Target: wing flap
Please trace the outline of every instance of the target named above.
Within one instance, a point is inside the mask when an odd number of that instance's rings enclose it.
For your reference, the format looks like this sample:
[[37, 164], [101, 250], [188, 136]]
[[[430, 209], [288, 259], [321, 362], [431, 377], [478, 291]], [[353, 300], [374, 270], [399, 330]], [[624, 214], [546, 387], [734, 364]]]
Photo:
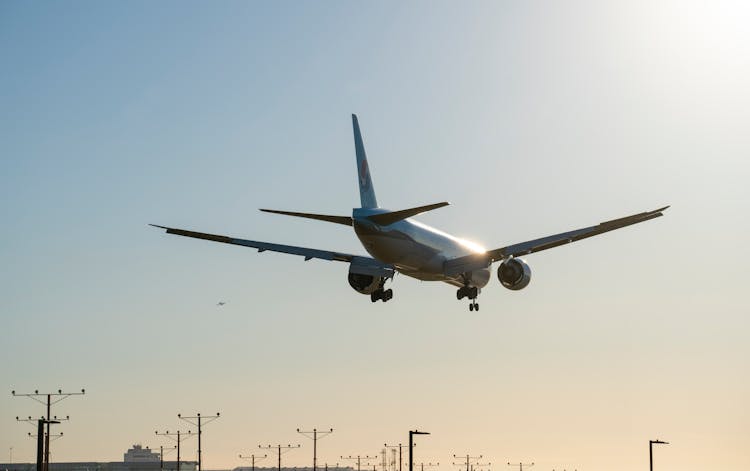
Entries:
[[660, 217], [669, 206], [657, 209], [603, 222], [597, 225], [540, 238], [496, 249], [483, 254], [474, 254], [453, 259], [445, 262], [444, 269], [446, 275], [454, 276], [464, 272], [487, 267], [493, 262], [507, 258], [525, 255], [560, 246], [618, 229]]
[[304, 257], [306, 261], [314, 258], [318, 259], [331, 261], [352, 262], [387, 268], [393, 268], [372, 258], [349, 254], [323, 250], [287, 245], [233, 238], [225, 236], [199, 232], [150, 224], [150, 225], [158, 228], [165, 229], [167, 234], [171, 234], [229, 244], [255, 248], [260, 252], [270, 251], [300, 256]]
[[556, 247], [584, 239], [635, 224], [647, 221], [662, 216], [664, 211], [670, 207], [666, 206], [652, 211], [648, 211], [625, 217], [603, 222], [597, 225], [537, 239], [508, 246], [488, 252], [489, 256], [493, 262], [507, 257], [525, 255]]

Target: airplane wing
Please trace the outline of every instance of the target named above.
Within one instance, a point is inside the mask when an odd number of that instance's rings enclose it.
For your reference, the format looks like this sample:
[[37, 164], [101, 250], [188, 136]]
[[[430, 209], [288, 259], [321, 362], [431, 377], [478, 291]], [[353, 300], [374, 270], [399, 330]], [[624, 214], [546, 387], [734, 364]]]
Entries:
[[453, 275], [479, 268], [486, 267], [493, 262], [507, 258], [530, 254], [570, 243], [638, 223], [662, 216], [664, 211], [670, 207], [666, 206], [655, 210], [640, 213], [608, 221], [592, 226], [515, 244], [489, 251], [485, 253], [466, 256], [447, 261], [445, 267], [446, 274]]
[[167, 234], [172, 234], [218, 242], [255, 248], [260, 252], [270, 251], [301, 256], [307, 261], [313, 258], [332, 261], [353, 262], [360, 265], [377, 268], [392, 269], [392, 267], [372, 258], [349, 254], [308, 248], [270, 243], [241, 239], [233, 238], [221, 235], [217, 235], [167, 227], [153, 224], [148, 224], [158, 228], [165, 229]]

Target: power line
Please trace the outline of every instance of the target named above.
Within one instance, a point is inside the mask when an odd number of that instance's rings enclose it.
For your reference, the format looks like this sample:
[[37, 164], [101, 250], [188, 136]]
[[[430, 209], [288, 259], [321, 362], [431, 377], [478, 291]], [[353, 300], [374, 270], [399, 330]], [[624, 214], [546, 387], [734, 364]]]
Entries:
[[[331, 428], [327, 431], [323, 431], [319, 432], [315, 427], [312, 432], [306, 431], [301, 431], [298, 427], [297, 432], [309, 438], [313, 439], [314, 446], [313, 467], [313, 471], [317, 471], [317, 446], [318, 434], [321, 434], [320, 438], [323, 438], [333, 432], [333, 429]], [[312, 436], [309, 435], [312, 434]]]
[[[208, 423], [213, 421], [219, 418], [220, 415], [218, 411], [216, 415], [210, 416], [203, 416], [203, 418], [199, 412], [196, 416], [189, 416], [183, 417], [178, 412], [178, 418], [179, 418], [193, 425], [197, 425], [198, 429], [198, 471], [202, 471], [202, 455], [201, 442], [202, 428], [201, 430], [202, 421]], [[198, 422], [194, 422], [195, 419]]]

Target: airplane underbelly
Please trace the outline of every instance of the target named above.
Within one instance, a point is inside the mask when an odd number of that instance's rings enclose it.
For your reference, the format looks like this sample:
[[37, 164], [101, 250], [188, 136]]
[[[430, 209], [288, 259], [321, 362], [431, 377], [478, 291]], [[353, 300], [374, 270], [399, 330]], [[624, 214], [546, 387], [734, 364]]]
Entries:
[[394, 265], [401, 271], [410, 275], [413, 272], [431, 276], [442, 275], [443, 271], [443, 259], [433, 250], [408, 239], [376, 235], [361, 238], [364, 247], [372, 256], [381, 261]]

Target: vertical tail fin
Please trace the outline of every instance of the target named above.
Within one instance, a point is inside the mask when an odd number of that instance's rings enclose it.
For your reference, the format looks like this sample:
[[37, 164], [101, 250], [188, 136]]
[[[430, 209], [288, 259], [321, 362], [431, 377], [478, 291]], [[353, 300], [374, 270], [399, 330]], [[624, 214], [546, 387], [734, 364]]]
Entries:
[[377, 208], [378, 206], [370, 173], [362, 138], [358, 122], [357, 116], [352, 113], [352, 119], [354, 135], [359, 185], [361, 204], [361, 208]]

